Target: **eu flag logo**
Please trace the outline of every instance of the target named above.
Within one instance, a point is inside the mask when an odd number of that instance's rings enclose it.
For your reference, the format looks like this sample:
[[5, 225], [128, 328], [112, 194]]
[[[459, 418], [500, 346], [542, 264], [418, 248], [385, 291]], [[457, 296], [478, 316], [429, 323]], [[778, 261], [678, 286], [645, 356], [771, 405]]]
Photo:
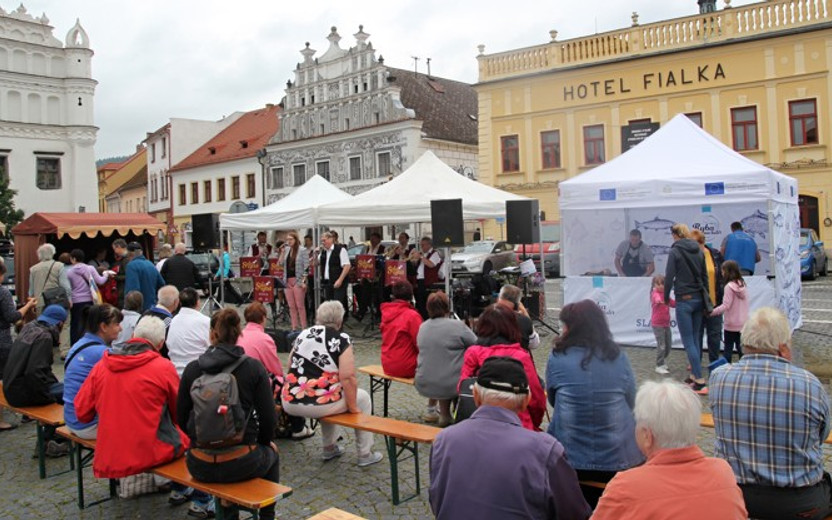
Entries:
[[600, 189], [599, 197], [601, 201], [612, 201], [616, 200], [616, 189]]
[[725, 193], [725, 189], [724, 182], [717, 182], [715, 183], [705, 183], [705, 196], [719, 195], [723, 195]]

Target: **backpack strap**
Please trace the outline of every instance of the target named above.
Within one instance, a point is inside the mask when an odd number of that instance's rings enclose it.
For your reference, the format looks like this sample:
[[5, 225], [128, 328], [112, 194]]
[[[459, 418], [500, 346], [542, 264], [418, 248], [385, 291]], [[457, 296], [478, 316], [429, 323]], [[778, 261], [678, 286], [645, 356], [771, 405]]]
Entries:
[[94, 345], [101, 344], [99, 341], [90, 341], [90, 342], [83, 344], [70, 355], [67, 358], [64, 364], [65, 372], [68, 367], [70, 363], [78, 353], [89, 347]]
[[224, 373], [233, 373], [248, 357], [247, 355], [243, 354], [239, 359], [223, 368], [221, 372]]

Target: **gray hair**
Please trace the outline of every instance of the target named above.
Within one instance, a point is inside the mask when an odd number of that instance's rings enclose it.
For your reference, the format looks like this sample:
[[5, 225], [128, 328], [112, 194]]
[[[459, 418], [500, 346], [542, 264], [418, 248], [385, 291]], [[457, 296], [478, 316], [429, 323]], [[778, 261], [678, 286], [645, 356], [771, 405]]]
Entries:
[[489, 388], [485, 388], [475, 383], [474, 386], [474, 391], [479, 397], [481, 404], [490, 405], [494, 405], [504, 407], [519, 412], [524, 404], [527, 394], [516, 394], [512, 392], [506, 392]]
[[780, 345], [790, 345], [791, 339], [791, 330], [786, 316], [778, 309], [771, 307], [764, 307], [754, 311], [744, 325], [741, 332], [741, 342], [743, 347], [749, 347], [770, 354], [778, 354]]
[[513, 285], [509, 284], [504, 284], [500, 290], [499, 295], [499, 299], [506, 300], [518, 306], [520, 302], [521, 292], [519, 288]]
[[660, 382], [650, 381], [643, 383], [637, 394], [635, 404], [634, 413], [637, 426], [645, 428], [652, 432], [656, 447], [661, 449], [682, 448], [696, 444], [696, 438], [699, 428], [702, 405], [700, 400], [691, 388], [670, 380], [664, 380]]
[[157, 294], [158, 304], [172, 311], [179, 299], [179, 291], [177, 287], [173, 285], [166, 285], [159, 289]]
[[186, 251], [186, 245], [184, 242], [180, 242], [174, 245], [174, 253], [177, 254], [184, 254]]
[[133, 338], [142, 338], [151, 342], [155, 347], [165, 340], [166, 331], [164, 322], [159, 318], [155, 316], [144, 316], [139, 320], [134, 329], [133, 334]]
[[38, 260], [42, 262], [53, 259], [56, 252], [55, 246], [49, 243], [45, 243], [37, 248], [37, 254]]
[[344, 309], [340, 301], [335, 300], [332, 300], [321, 303], [316, 312], [316, 325], [328, 326], [339, 330], [343, 321]]
[[159, 253], [159, 257], [160, 259], [169, 258], [173, 254], [171, 245], [169, 244], [163, 244], [160, 248]]

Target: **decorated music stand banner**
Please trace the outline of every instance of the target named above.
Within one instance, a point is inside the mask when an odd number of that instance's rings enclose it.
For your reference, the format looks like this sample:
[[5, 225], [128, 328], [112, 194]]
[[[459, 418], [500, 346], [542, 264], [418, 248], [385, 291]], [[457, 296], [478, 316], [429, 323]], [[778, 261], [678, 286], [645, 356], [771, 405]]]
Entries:
[[269, 275], [282, 279], [284, 274], [284, 267], [279, 258], [271, 258], [268, 260], [269, 264]]
[[262, 303], [270, 303], [274, 302], [274, 277], [270, 276], [255, 276], [253, 279], [253, 299]]
[[371, 280], [375, 278], [375, 261], [376, 263], [375, 255], [367, 254], [360, 254], [356, 256], [356, 277], [359, 279], [367, 279]]
[[390, 260], [386, 260], [385, 265], [385, 286], [391, 286], [397, 282], [407, 282], [406, 261]]
[[260, 257], [240, 257], [240, 273], [241, 277], [256, 277], [260, 275], [261, 270]]

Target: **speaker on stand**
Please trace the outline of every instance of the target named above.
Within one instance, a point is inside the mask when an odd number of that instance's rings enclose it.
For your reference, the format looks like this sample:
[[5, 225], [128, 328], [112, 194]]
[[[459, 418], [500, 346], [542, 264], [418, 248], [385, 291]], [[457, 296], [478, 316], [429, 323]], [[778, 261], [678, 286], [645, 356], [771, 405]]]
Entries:
[[219, 247], [219, 215], [212, 213], [206, 213], [204, 214], [196, 214], [192, 215], [192, 246], [194, 251], [205, 251]]

